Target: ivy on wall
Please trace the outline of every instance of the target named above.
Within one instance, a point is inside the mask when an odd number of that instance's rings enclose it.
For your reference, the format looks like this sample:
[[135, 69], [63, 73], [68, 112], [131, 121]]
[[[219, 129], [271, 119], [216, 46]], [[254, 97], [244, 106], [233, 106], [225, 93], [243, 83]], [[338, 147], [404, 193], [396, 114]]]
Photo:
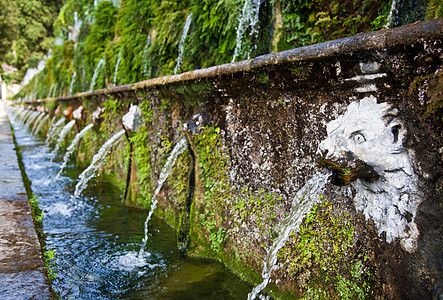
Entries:
[[[94, 70], [101, 59], [106, 60], [103, 68], [97, 75], [95, 88], [132, 83], [151, 78], [173, 74], [177, 59], [179, 43], [186, 19], [192, 12], [192, 20], [189, 32], [185, 39], [181, 72], [231, 62], [236, 45], [237, 32], [245, 0], [197, 0], [175, 1], [158, 0], [146, 2], [133, 0], [122, 0], [120, 7], [116, 7], [109, 1], [101, 1], [95, 8], [93, 0], [68, 0], [61, 9], [54, 25], [54, 34], [65, 37], [64, 46], [53, 46], [55, 63], [48, 63], [45, 70], [24, 88], [17, 97], [30, 96], [34, 98], [36, 89], [38, 98], [46, 98], [52, 85], [57, 84], [61, 95], [89, 90]], [[262, 0], [260, 4], [257, 40], [244, 39], [243, 43], [254, 43], [256, 47], [250, 47], [252, 57], [270, 52], [272, 42], [276, 45], [272, 49], [279, 51], [365, 32], [381, 29], [385, 26], [391, 5], [391, 0], [363, 0], [329, 1], [317, 0], [313, 1], [301, 0]], [[441, 16], [442, 3], [438, 0], [416, 2], [429, 19]], [[80, 29], [77, 45], [73, 45], [67, 38], [69, 31], [68, 26], [73, 26], [75, 13], [83, 23]], [[424, 13], [416, 14], [415, 18], [424, 19]], [[281, 23], [276, 21], [280, 17]]]

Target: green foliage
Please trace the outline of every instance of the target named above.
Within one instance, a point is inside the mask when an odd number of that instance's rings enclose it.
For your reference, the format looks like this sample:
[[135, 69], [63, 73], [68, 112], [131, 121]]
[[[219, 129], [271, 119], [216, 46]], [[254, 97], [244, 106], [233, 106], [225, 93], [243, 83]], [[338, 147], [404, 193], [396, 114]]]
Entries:
[[19, 11], [17, 5], [15, 1], [4, 0], [0, 0], [0, 57], [2, 57], [11, 49], [12, 43], [14, 39], [18, 32], [18, 22], [17, 18]]
[[426, 19], [432, 19], [436, 18], [443, 17], [443, 1], [441, 0], [430, 0], [429, 2], [428, 0], [428, 5], [426, 13]]
[[[83, 56], [83, 63], [86, 63], [85, 69], [88, 74], [84, 81], [90, 82], [96, 68], [100, 60], [104, 58], [105, 49], [109, 41], [113, 39], [115, 35], [115, 17], [117, 13], [117, 9], [113, 6], [111, 2], [106, 1], [98, 3], [95, 13], [95, 23], [88, 35], [85, 41]], [[101, 83], [100, 86], [104, 88], [105, 79], [105, 75], [103, 71], [97, 79], [96, 82]]]
[[54, 264], [53, 266], [52, 262], [55, 258], [55, 252], [54, 250], [50, 248], [44, 247], [43, 251], [43, 255], [48, 276], [51, 281], [57, 278], [58, 275], [57, 274], [54, 269]]
[[[19, 69], [16, 79], [20, 79], [31, 65], [33, 61], [40, 59], [48, 52], [52, 45], [53, 37], [53, 23], [62, 4], [61, 1], [35, 0], [17, 0], [13, 1], [0, 1], [0, 23], [1, 27], [0, 34], [1, 45], [5, 50], [9, 48], [9, 52], [4, 57], [5, 61]], [[8, 39], [4, 45], [3, 42], [6, 37]]]
[[193, 21], [189, 39], [189, 46], [185, 52], [184, 61], [182, 66], [182, 70], [207, 67], [230, 62], [234, 53], [236, 41], [236, 29], [241, 11], [242, 1], [236, 0], [232, 1], [228, 0], [204, 0], [202, 1], [193, 1], [191, 9], [193, 13]]
[[371, 273], [364, 264], [367, 259], [362, 249], [356, 245], [353, 224], [348, 212], [334, 212], [331, 202], [327, 201], [313, 207], [307, 216], [298, 233], [292, 233], [286, 245], [279, 252], [279, 259], [289, 263], [287, 272], [290, 277], [298, 281], [299, 285], [304, 288], [305, 299], [367, 299], [370, 294], [370, 286], [369, 281]]
[[39, 206], [39, 202], [36, 196], [34, 195], [32, 195], [30, 199], [29, 197], [29, 202], [31, 206], [32, 209], [35, 222], [41, 224], [43, 217], [43, 213], [40, 208]]
[[[312, 1], [304, 0], [290, 1], [282, 0], [283, 31], [285, 47], [297, 47], [321, 42], [376, 29], [385, 21], [386, 16], [385, 14], [390, 1], [382, 0], [370, 0], [324, 1], [318, 0]], [[372, 26], [371, 23], [378, 18], [378, 19]]]

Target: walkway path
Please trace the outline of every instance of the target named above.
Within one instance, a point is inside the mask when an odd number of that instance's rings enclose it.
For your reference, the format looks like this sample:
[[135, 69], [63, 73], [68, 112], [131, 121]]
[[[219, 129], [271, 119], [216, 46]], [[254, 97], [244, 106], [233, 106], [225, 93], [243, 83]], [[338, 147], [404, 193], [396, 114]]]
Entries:
[[40, 250], [40, 245], [35, 230], [31, 210], [25, 190], [18, 163], [7, 115], [2, 102], [0, 100], [0, 299], [52, 299], [46, 272]]

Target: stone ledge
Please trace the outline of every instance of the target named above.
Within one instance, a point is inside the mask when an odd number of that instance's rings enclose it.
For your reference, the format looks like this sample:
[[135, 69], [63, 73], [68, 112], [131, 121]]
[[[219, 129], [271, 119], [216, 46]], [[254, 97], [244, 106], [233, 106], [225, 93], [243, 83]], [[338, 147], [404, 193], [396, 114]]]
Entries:
[[0, 299], [52, 299], [44, 262], [41, 253], [41, 249], [35, 229], [30, 205], [27, 198], [17, 158], [10, 128], [7, 117], [0, 102], [0, 219]]

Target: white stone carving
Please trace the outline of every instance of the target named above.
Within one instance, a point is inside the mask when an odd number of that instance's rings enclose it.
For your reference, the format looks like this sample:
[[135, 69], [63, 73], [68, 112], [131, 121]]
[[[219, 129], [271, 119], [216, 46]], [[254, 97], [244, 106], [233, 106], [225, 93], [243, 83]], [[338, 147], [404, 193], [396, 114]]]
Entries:
[[73, 115], [72, 113], [74, 119], [76, 119], [81, 120], [82, 118], [83, 110], [84, 110], [83, 106], [79, 106], [73, 113]]
[[413, 152], [405, 148], [406, 130], [403, 124], [398, 117], [398, 111], [387, 103], [377, 104], [377, 100], [373, 95], [349, 104], [345, 113], [327, 124], [327, 137], [319, 144], [319, 150], [326, 160], [346, 165], [346, 161], [354, 160], [360, 160], [373, 168], [380, 177], [377, 181], [370, 182], [359, 178], [351, 184], [356, 192], [354, 199], [354, 206], [365, 215], [366, 219], [373, 219], [379, 234], [386, 233], [386, 241], [391, 242], [399, 237], [402, 248], [411, 253], [416, 250], [419, 232], [415, 223], [416, 212], [422, 198], [418, 190], [418, 179], [412, 167]]
[[133, 132], [136, 131], [140, 124], [141, 113], [142, 113], [140, 108], [136, 105], [131, 105], [131, 106], [128, 113], [125, 114], [122, 119], [124, 127], [128, 130]]
[[91, 116], [93, 123], [98, 123], [101, 118], [102, 115], [104, 111], [104, 108], [102, 107], [97, 107], [97, 109], [93, 112]]

